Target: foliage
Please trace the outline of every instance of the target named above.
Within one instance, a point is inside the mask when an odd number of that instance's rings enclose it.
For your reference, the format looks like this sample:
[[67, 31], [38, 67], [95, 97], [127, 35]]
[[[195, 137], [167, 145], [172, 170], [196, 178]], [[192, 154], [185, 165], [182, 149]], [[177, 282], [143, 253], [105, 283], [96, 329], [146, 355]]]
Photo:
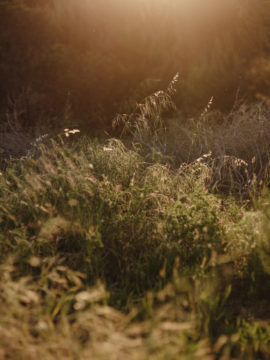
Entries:
[[251, 359], [255, 357], [268, 359], [269, 335], [267, 312], [267, 299], [269, 275], [265, 263], [265, 256], [261, 252], [267, 233], [263, 228], [264, 216], [268, 195], [251, 211], [239, 206], [232, 198], [210, 193], [204, 185], [212, 169], [206, 164], [193, 163], [177, 170], [161, 163], [150, 163], [140, 154], [140, 147], [129, 149], [118, 140], [112, 139], [106, 142], [91, 140], [67, 129], [60, 137], [40, 143], [28, 157], [12, 161], [0, 178], [0, 223], [1, 233], [0, 310], [1, 356], [26, 359], [39, 356], [45, 359], [58, 358], [121, 358], [127, 355], [135, 359], [178, 358], [191, 359], [228, 358]]

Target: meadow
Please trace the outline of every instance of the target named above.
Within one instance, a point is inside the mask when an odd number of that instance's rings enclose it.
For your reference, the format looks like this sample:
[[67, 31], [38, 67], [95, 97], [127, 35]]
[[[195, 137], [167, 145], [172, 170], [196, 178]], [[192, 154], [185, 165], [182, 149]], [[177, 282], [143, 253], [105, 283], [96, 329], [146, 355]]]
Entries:
[[171, 1], [166, 13], [161, 16], [165, 2], [127, 1], [51, 1], [14, 0], [0, 2], [0, 77], [0, 277], [0, 359], [28, 360], [35, 359], [135, 359], [270, 360], [270, 191], [270, 112], [268, 83], [269, 61], [267, 2], [238, 0], [222, 6], [211, 0], [203, 12], [197, 12], [195, 0], [190, 3]]
[[[269, 259], [270, 255], [269, 230], [269, 200], [267, 164], [261, 164], [270, 135], [266, 108], [262, 104], [240, 111], [245, 115], [233, 117], [230, 129], [227, 116], [215, 130], [208, 124], [214, 115], [207, 108], [188, 131], [194, 136], [185, 138], [180, 166], [177, 146], [172, 152], [173, 137], [160, 116], [169, 96], [168, 90], [165, 94], [154, 94], [145, 100], [138, 116], [135, 111], [125, 122], [125, 139], [94, 139], [82, 134], [76, 129], [67, 129], [57, 136], [37, 139], [23, 158], [10, 160], [0, 177], [1, 241], [1, 302], [0, 345], [2, 358], [83, 359], [117, 359], [127, 357], [137, 359], [176, 359], [180, 357], [184, 359], [268, 359], [270, 335], [269, 318]], [[218, 153], [213, 145], [222, 131], [224, 148], [229, 147], [222, 127], [231, 132], [229, 140], [244, 121], [250, 133], [231, 156]], [[260, 147], [251, 153], [250, 146], [255, 139], [249, 126], [253, 124], [260, 127]], [[198, 138], [209, 154], [191, 162], [198, 149], [197, 127], [204, 136]], [[245, 175], [236, 160], [246, 147]], [[259, 125], [256, 115], [258, 111], [265, 116]], [[165, 136], [171, 148], [164, 150], [159, 144], [166, 145]], [[176, 134], [175, 119], [171, 121], [172, 133]], [[189, 133], [183, 124], [181, 133]], [[184, 135], [178, 132], [180, 142]]]

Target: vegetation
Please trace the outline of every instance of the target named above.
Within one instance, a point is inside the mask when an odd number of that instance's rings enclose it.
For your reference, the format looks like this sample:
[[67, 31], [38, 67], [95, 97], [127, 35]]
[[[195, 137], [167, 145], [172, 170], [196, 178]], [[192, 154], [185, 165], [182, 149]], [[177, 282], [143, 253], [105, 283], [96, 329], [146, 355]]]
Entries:
[[227, 1], [225, 5], [209, 0], [199, 15], [197, 2], [151, 0], [147, 1], [45, 0], [12, 0], [0, 2], [0, 120], [0, 359], [176, 359], [261, 359], [270, 359], [270, 316], [268, 300], [270, 289], [270, 196], [269, 192], [270, 140], [270, 115], [268, 82], [269, 42], [268, 1]]
[[[269, 285], [269, 194], [261, 185], [267, 183], [267, 172], [262, 172], [255, 157], [263, 159], [265, 148], [262, 141], [268, 137], [267, 123], [263, 123], [261, 145], [253, 154], [246, 152], [246, 158], [253, 156], [249, 164], [244, 160], [246, 177], [240, 177], [242, 169], [238, 167], [236, 152], [232, 156], [211, 153], [194, 161], [182, 162], [178, 167], [176, 155], [180, 150], [179, 145], [171, 155], [158, 149], [161, 135], [172, 147], [173, 139], [161, 120], [156, 122], [169, 95], [168, 91], [158, 102], [159, 93], [147, 98], [140, 108], [141, 115], [132, 114], [126, 122], [129, 133], [126, 145], [120, 139], [96, 140], [81, 135], [77, 129], [66, 129], [59, 137], [38, 139], [23, 158], [11, 160], [0, 178], [1, 240], [1, 341], [2, 358], [90, 358], [167, 358], [208, 359], [213, 358], [268, 359], [270, 335], [268, 301]], [[215, 130], [207, 124], [207, 118], [215, 115], [205, 112], [193, 125], [211, 133], [212, 141], [228, 122], [227, 116]], [[194, 127], [190, 141], [190, 154], [197, 154], [196, 132]], [[237, 130], [236, 120], [232, 120], [230, 129]], [[153, 114], [149, 118], [142, 121], [142, 114]], [[246, 116], [245, 120], [249, 124], [256, 121]], [[146, 142], [147, 130], [153, 142]], [[238, 122], [243, 125], [244, 120], [238, 115]], [[210, 143], [201, 138], [205, 146]], [[251, 136], [246, 141], [255, 141]]]

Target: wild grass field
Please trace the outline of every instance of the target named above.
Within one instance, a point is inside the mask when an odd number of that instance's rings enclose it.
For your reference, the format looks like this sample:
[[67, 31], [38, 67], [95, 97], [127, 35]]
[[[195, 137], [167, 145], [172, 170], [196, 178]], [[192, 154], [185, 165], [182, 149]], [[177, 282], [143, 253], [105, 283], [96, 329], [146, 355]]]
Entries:
[[163, 360], [270, 360], [270, 191], [269, 18], [269, 1], [253, 0], [219, 1], [207, 0], [202, 8], [198, 1], [124, 0], [2, 0], [0, 7], [0, 360], [158, 359]]
[[[168, 90], [149, 96], [124, 122], [124, 139], [94, 139], [84, 135], [77, 129], [65, 129], [59, 136], [38, 138], [23, 158], [10, 160], [0, 178], [1, 239], [0, 352], [2, 359], [125, 359], [270, 359], [269, 267], [270, 253], [269, 231], [270, 195], [268, 190], [269, 108], [259, 103], [249, 107], [242, 105], [213, 126], [212, 119], [218, 120], [217, 114], [206, 108], [196, 121], [181, 125], [174, 118], [165, 125], [161, 112], [170, 104], [170, 92], [177, 78], [173, 79]], [[252, 147], [254, 141], [261, 146]], [[245, 138], [241, 137], [246, 127]]]

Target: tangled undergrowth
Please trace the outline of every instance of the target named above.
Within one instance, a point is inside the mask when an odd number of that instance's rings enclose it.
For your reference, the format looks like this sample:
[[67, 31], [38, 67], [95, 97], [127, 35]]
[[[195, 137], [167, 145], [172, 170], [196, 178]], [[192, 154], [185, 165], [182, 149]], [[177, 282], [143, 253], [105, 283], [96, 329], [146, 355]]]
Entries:
[[196, 161], [174, 169], [169, 163], [148, 161], [140, 143], [129, 149], [120, 141], [113, 139], [106, 143], [81, 137], [75, 141], [66, 136], [40, 145], [25, 158], [12, 161], [0, 178], [0, 252], [1, 256], [0, 277], [0, 357], [4, 359], [56, 359], [123, 359], [179, 359], [269, 359], [270, 335], [268, 297], [269, 287], [269, 196], [265, 189], [259, 199], [247, 202], [217, 192], [208, 184], [213, 170], [207, 162]]

